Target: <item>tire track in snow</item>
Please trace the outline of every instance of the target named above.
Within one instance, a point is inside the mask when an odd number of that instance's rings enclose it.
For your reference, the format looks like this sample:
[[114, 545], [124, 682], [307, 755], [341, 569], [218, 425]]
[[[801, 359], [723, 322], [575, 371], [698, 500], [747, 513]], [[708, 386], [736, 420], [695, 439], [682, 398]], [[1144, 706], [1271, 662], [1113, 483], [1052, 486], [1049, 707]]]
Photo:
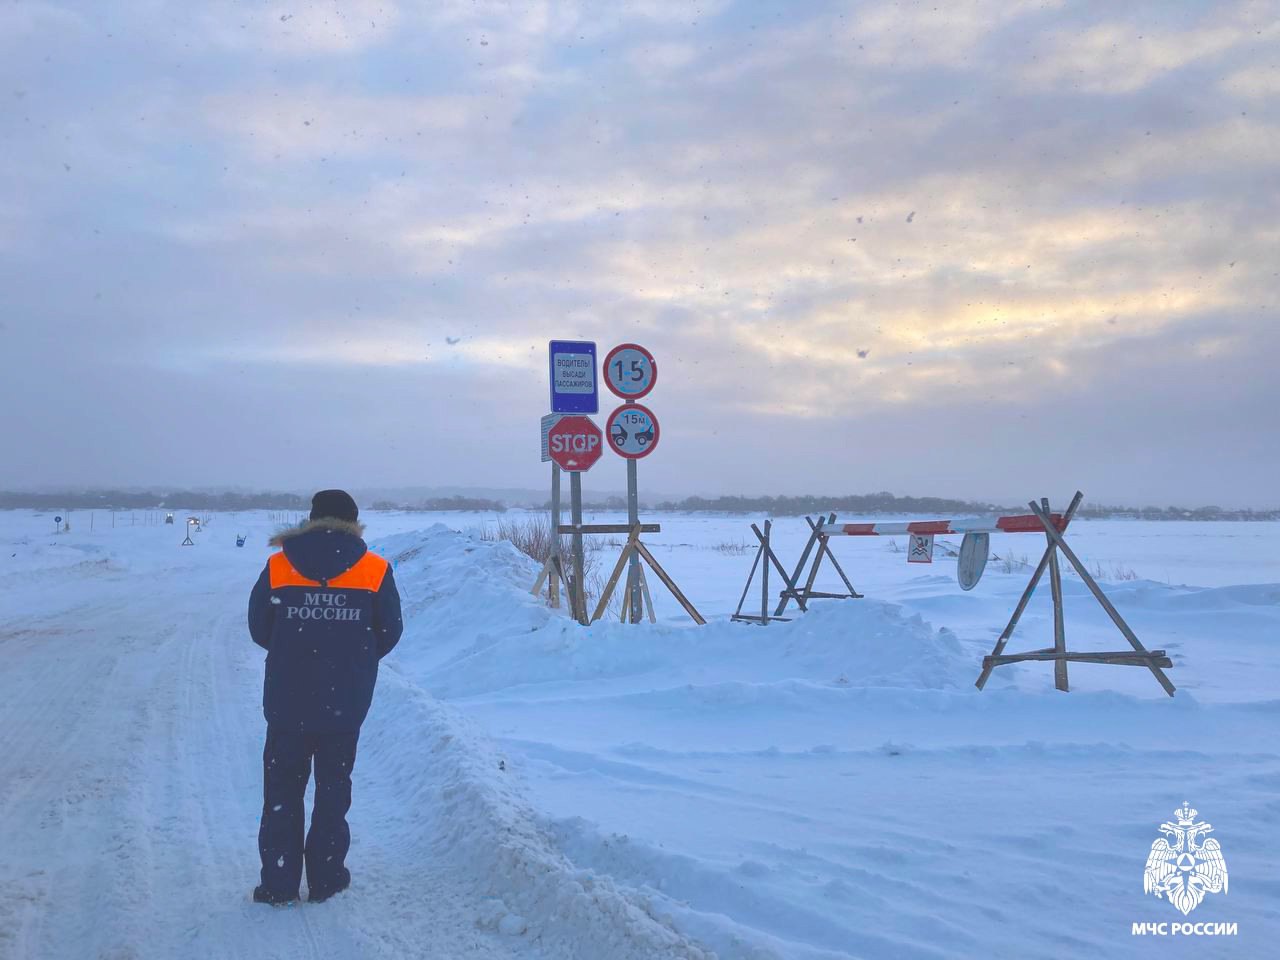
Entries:
[[[402, 838], [386, 839], [375, 832], [395, 812], [398, 798], [363, 789], [366, 781], [380, 779], [368, 760], [357, 768], [353, 891], [325, 904], [272, 910], [248, 898], [258, 874], [256, 838], [261, 801], [261, 752], [265, 725], [261, 713], [262, 654], [248, 639], [242, 616], [249, 583], [196, 580], [187, 569], [151, 578], [145, 598], [62, 606], [54, 615], [0, 624], [0, 692], [7, 749], [0, 753], [0, 823], [26, 828], [0, 843], [0, 957], [108, 957], [114, 960], [206, 956], [304, 960], [315, 957], [366, 958], [417, 956], [508, 958], [527, 952], [520, 943], [477, 929], [478, 901], [431, 863], [406, 863]], [[417, 830], [412, 809], [399, 813], [405, 827]]]

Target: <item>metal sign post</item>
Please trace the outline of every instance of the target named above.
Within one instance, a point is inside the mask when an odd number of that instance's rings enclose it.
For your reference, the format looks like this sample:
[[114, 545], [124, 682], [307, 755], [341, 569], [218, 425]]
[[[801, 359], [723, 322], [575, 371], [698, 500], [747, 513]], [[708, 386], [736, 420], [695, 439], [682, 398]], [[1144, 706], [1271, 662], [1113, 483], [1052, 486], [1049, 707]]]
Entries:
[[[636, 461], [649, 454], [656, 448], [660, 432], [656, 418], [648, 408], [631, 400], [611, 412], [605, 425], [613, 451], [627, 460], [627, 482], [628, 524], [633, 527], [639, 522], [638, 509], [638, 482]], [[640, 623], [642, 616], [642, 589], [639, 551], [632, 551], [625, 594], [630, 623]], [[613, 380], [609, 379], [606, 383], [617, 393]], [[610, 358], [617, 353], [616, 349], [610, 353]]]
[[574, 527], [573, 537], [573, 582], [572, 599], [575, 618], [582, 624], [586, 625], [586, 601], [584, 583], [584, 550], [582, 526], [582, 508], [581, 471], [574, 470], [570, 473], [571, 496], [571, 521]]
[[[638, 508], [638, 475], [636, 460], [652, 451], [656, 445], [658, 432], [657, 423], [651, 412], [635, 403], [652, 391], [657, 379], [657, 364], [651, 352], [638, 344], [624, 343], [611, 349], [604, 359], [603, 370], [607, 387], [626, 403], [612, 413], [605, 428], [614, 452], [627, 459], [627, 486], [628, 526], [634, 529], [639, 523]], [[641, 622], [643, 616], [645, 585], [639, 550], [633, 549], [630, 553], [623, 607], [625, 620], [633, 624]]]
[[561, 521], [561, 469], [551, 458], [548, 439], [550, 430], [563, 418], [564, 414], [553, 413], [541, 417], [541, 461], [551, 463], [551, 518], [550, 522], [551, 538], [549, 546], [548, 560], [533, 592], [538, 594], [544, 576], [549, 577], [548, 586], [550, 605], [554, 608], [559, 608], [560, 585], [564, 580], [559, 536], [557, 531]]
[[[549, 556], [557, 571], [562, 571], [562, 560], [560, 554], [560, 537], [558, 531], [561, 520], [561, 474], [560, 467], [553, 463], [551, 468], [552, 472], [551, 485], [551, 540], [549, 550]], [[559, 607], [559, 577], [553, 575], [549, 588], [551, 605], [554, 609]]]
[[[633, 624], [641, 622], [643, 606], [640, 581], [641, 571], [639, 553], [633, 550], [631, 554], [628, 568], [626, 596], [625, 602], [628, 607], [629, 614], [626, 619]], [[639, 525], [637, 467], [635, 459], [627, 459], [627, 482], [628, 526], [633, 529]]]
[[[587, 624], [583, 558], [581, 473], [595, 465], [603, 454], [603, 435], [592, 420], [585, 416], [566, 416], [550, 428], [547, 435], [549, 455], [559, 468], [570, 472], [572, 522], [575, 529], [573, 536], [573, 573], [570, 600], [575, 618], [581, 623]], [[558, 551], [549, 562], [563, 576]]]

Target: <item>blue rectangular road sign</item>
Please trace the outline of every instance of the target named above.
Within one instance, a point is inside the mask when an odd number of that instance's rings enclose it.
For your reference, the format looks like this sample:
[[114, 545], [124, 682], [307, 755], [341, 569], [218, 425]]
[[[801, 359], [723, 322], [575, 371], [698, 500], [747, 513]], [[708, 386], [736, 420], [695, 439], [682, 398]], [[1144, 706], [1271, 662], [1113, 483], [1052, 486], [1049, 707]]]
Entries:
[[593, 414], [598, 412], [598, 393], [596, 367], [596, 343], [587, 341], [563, 341], [551, 340], [549, 346], [551, 412], [558, 413]]

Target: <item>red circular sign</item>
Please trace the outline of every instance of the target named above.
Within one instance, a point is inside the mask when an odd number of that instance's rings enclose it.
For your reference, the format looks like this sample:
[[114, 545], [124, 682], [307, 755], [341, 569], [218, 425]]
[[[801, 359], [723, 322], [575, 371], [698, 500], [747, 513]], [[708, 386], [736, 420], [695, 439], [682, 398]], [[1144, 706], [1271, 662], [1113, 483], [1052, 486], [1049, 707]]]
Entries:
[[660, 438], [660, 429], [656, 416], [644, 405], [628, 402], [614, 410], [606, 420], [605, 428], [609, 438], [609, 443], [614, 452], [627, 459], [641, 459], [654, 451]]
[[595, 423], [586, 416], [575, 415], [564, 417], [551, 427], [547, 434], [549, 456], [563, 471], [582, 472], [590, 469], [600, 458], [603, 452], [603, 435]]
[[647, 395], [656, 384], [657, 374], [656, 360], [646, 348], [634, 343], [624, 343], [615, 347], [606, 355], [603, 368], [605, 385], [616, 395], [625, 400], [637, 400]]

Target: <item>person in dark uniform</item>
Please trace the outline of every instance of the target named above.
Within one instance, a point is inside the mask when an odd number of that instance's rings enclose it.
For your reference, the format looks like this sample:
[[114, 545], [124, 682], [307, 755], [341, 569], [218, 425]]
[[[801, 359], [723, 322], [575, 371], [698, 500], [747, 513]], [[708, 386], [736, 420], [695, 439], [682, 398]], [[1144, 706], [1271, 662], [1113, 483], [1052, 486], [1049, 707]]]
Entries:
[[[282, 549], [272, 555], [252, 590], [247, 613], [252, 640], [267, 651], [263, 700], [267, 729], [264, 757], [264, 800], [259, 837], [261, 881], [253, 892], [253, 901], [279, 905], [297, 900], [305, 865], [309, 902], [321, 902], [349, 887], [351, 880], [345, 861], [351, 840], [346, 817], [351, 801], [352, 775], [360, 729], [371, 705], [380, 660], [395, 647], [402, 633], [401, 604], [390, 563], [367, 549], [354, 500], [343, 490], [324, 490], [314, 495], [309, 522], [277, 535], [270, 543]], [[315, 791], [310, 830], [305, 833], [304, 795], [314, 765]]]

